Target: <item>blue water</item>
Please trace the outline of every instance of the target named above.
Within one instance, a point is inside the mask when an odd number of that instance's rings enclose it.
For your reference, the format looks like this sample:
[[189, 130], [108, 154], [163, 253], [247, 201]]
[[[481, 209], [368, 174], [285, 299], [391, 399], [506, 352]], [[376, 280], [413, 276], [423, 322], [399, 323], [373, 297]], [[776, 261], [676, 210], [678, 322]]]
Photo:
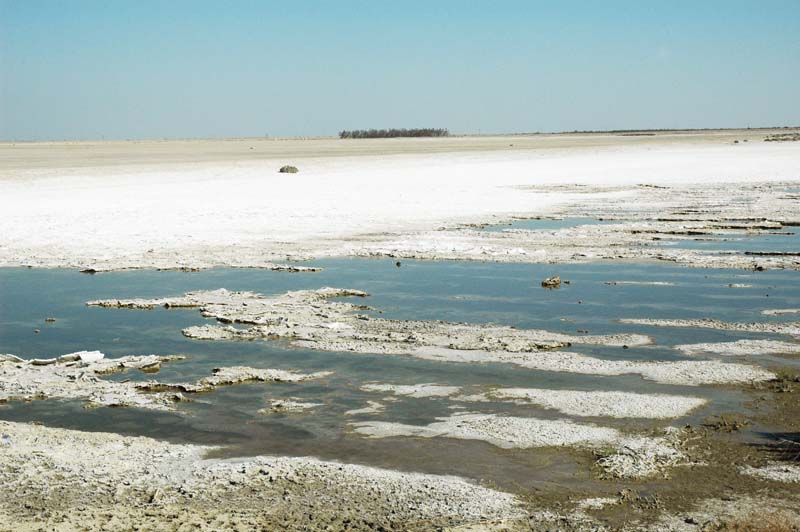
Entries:
[[[652, 335], [656, 345], [629, 349], [574, 345], [568, 350], [613, 359], [677, 360], [686, 358], [669, 346], [702, 341], [728, 341], [743, 338], [781, 338], [777, 336], [694, 329], [655, 328], [620, 324], [619, 318], [716, 318], [729, 321], [791, 321], [793, 316], [762, 316], [761, 309], [800, 307], [800, 288], [795, 271], [694, 270], [670, 265], [617, 262], [567, 265], [548, 265], [403, 261], [399, 269], [393, 260], [339, 260], [317, 261], [323, 272], [293, 274], [252, 269], [216, 269], [196, 273], [136, 271], [83, 275], [71, 270], [0, 269], [0, 350], [27, 358], [54, 356], [74, 351], [98, 349], [110, 356], [138, 354], [187, 354], [190, 360], [165, 364], [158, 376], [133, 372], [111, 377], [189, 382], [208, 375], [214, 367], [230, 365], [336, 372], [329, 379], [293, 384], [250, 384], [221, 388], [180, 407], [184, 414], [160, 413], [130, 409], [84, 409], [80, 402], [40, 401], [8, 404], [0, 410], [0, 419], [39, 420], [47, 425], [145, 435], [171, 440], [228, 445], [225, 454], [286, 454], [309, 455], [404, 469], [459, 474], [530, 487], [553, 481], [574, 482], [575, 468], [556, 451], [508, 452], [479, 442], [411, 439], [370, 440], [351, 433], [345, 411], [383, 397], [358, 389], [367, 381], [407, 384], [430, 382], [463, 386], [476, 391], [488, 386], [510, 386], [676, 393], [688, 393], [710, 398], [711, 405], [675, 423], [696, 422], [714, 413], [746, 409], [744, 394], [724, 387], [696, 388], [660, 385], [634, 375], [603, 377], [534, 371], [504, 364], [483, 365], [433, 362], [400, 356], [324, 352], [295, 348], [281, 341], [209, 342], [190, 340], [181, 335], [182, 328], [207, 322], [196, 309], [142, 311], [84, 306], [91, 299], [170, 296], [201, 289], [250, 290], [267, 294], [329, 286], [363, 289], [372, 294], [365, 303], [382, 311], [383, 318], [485, 322], [571, 333], [584, 329], [593, 334], [632, 332]], [[453, 413], [447, 400], [400, 398], [376, 418], [423, 425]], [[258, 415], [270, 399], [289, 397], [326, 405], [303, 415]], [[565, 417], [533, 406], [487, 404], [467, 405], [470, 410], [545, 417]], [[594, 420], [631, 431], [658, 425], [642, 420]], [[608, 286], [604, 281], [670, 281], [676, 286]], [[556, 273], [571, 283], [557, 290], [543, 290], [541, 280]], [[799, 366], [793, 358], [761, 357], [747, 362]], [[732, 289], [730, 283], [752, 284], [752, 288]], [[44, 323], [45, 317], [56, 317], [56, 323]]]
[[660, 240], [660, 245], [673, 246], [677, 248], [699, 250], [714, 252], [730, 252], [739, 254], [747, 252], [787, 253], [785, 252], [800, 253], [800, 228], [786, 227], [776, 231], [787, 234], [771, 234], [745, 235], [741, 233], [735, 233], [703, 236], [695, 238], [669, 239]]

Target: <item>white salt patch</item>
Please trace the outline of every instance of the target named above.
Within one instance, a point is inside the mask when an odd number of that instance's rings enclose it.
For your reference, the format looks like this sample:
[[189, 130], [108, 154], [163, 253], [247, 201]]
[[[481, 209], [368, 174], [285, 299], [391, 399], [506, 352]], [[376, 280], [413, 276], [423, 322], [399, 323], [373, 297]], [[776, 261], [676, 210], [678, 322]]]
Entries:
[[800, 483], [800, 465], [777, 463], [771, 463], [766, 466], [758, 467], [747, 466], [740, 468], [740, 473], [768, 480], [790, 483]]
[[619, 499], [614, 497], [603, 497], [599, 498], [589, 498], [581, 500], [577, 505], [578, 509], [583, 510], [598, 510], [610, 505], [614, 505], [619, 503]]
[[431, 383], [411, 385], [404, 385], [382, 384], [374, 383], [362, 386], [361, 389], [365, 391], [382, 392], [389, 392], [394, 394], [417, 398], [432, 397], [445, 397], [453, 395], [460, 391], [460, 387], [439, 385]]
[[794, 308], [788, 309], [771, 309], [763, 310], [761, 314], [768, 315], [775, 315], [796, 314], [800, 314], [800, 309]]
[[669, 436], [657, 437], [628, 436], [612, 428], [578, 423], [568, 420], [549, 420], [532, 418], [504, 417], [488, 414], [464, 413], [445, 418], [424, 426], [376, 421], [353, 423], [354, 432], [373, 438], [400, 437], [419, 437], [426, 438], [441, 437], [483, 441], [504, 449], [566, 446], [591, 449], [604, 453], [598, 464], [610, 475], [623, 478], [641, 478], [654, 475], [685, 460], [685, 456], [675, 448]]
[[[315, 248], [330, 240], [384, 232], [398, 233], [436, 227], [446, 223], [520, 214], [544, 214], [575, 200], [569, 191], [532, 192], [524, 187], [569, 183], [632, 187], [646, 176], [649, 182], [703, 184], [725, 183], [797, 178], [797, 143], [752, 143], [745, 151], [691, 137], [680, 141], [655, 139], [645, 146], [613, 142], [588, 149], [556, 136], [542, 141], [549, 149], [485, 150], [477, 144], [460, 153], [458, 144], [487, 141], [453, 139], [442, 141], [453, 146], [451, 153], [412, 153], [420, 148], [404, 147], [400, 156], [389, 142], [376, 144], [374, 156], [335, 156], [350, 153], [335, 141], [289, 141], [286, 149], [299, 155], [300, 178], [288, 178], [276, 173], [286, 158], [246, 160], [234, 155], [225, 160], [209, 160], [209, 153], [225, 151], [223, 144], [237, 141], [201, 141], [185, 149], [168, 142], [155, 150], [136, 144], [96, 145], [90, 152], [107, 154], [113, 165], [83, 158], [50, 159], [29, 152], [39, 146], [10, 148], [24, 164], [3, 169], [0, 195], [4, 200], [0, 215], [0, 264], [74, 265], [85, 261], [102, 262], [110, 266], [148, 266], [156, 262], [165, 266], [228, 264], [258, 266], [269, 253], [286, 257], [286, 243], [301, 242]], [[142, 162], [142, 151], [153, 161], [147, 150], [171, 153], [168, 164]], [[430, 140], [430, 145], [446, 152], [449, 146]], [[242, 248], [258, 250], [242, 260]], [[60, 145], [47, 146], [49, 152], [66, 149]], [[620, 194], [612, 189], [596, 196]], [[336, 155], [319, 157], [320, 150]]]
[[707, 402], [704, 398], [659, 394], [643, 394], [613, 391], [585, 391], [509, 388], [504, 388], [476, 396], [460, 398], [464, 400], [509, 400], [521, 403], [531, 403], [545, 408], [554, 409], [569, 415], [596, 417], [669, 419], [683, 416], [692, 410], [703, 405]]
[[385, 410], [385, 405], [379, 402], [375, 401], [368, 401], [367, 406], [359, 409], [355, 409], [344, 412], [346, 413], [344, 414], [349, 416], [354, 415], [368, 414], [379, 413]]
[[787, 322], [783, 323], [777, 322], [772, 323], [766, 322], [739, 323], [733, 322], [726, 322], [714, 319], [704, 318], [706, 319], [620, 319], [619, 323], [664, 327], [691, 328], [702, 328], [731, 331], [781, 334], [800, 335], [800, 322]]
[[740, 383], [773, 379], [774, 373], [754, 366], [714, 361], [652, 361], [606, 360], [571, 352], [555, 351], [545, 351], [525, 353], [492, 352], [477, 350], [460, 350], [426, 347], [415, 350], [412, 356], [430, 360], [454, 362], [485, 363], [508, 363], [527, 368], [545, 371], [611, 376], [629, 374], [638, 374], [647, 379], [668, 384], [688, 385]]
[[372, 437], [379, 438], [402, 436], [409, 436], [429, 438], [442, 437], [485, 441], [502, 448], [526, 448], [556, 446], [572, 446], [614, 442], [619, 436], [618, 431], [612, 428], [577, 423], [567, 420], [546, 420], [533, 418], [501, 417], [490, 414], [458, 414], [424, 426], [410, 425], [398, 423], [377, 421], [354, 423], [355, 432]]
[[726, 356], [762, 355], [777, 354], [796, 354], [800, 353], [800, 344], [769, 340], [759, 340], [745, 339], [732, 342], [708, 343], [686, 344], [674, 346], [674, 347], [688, 355], [711, 354]]

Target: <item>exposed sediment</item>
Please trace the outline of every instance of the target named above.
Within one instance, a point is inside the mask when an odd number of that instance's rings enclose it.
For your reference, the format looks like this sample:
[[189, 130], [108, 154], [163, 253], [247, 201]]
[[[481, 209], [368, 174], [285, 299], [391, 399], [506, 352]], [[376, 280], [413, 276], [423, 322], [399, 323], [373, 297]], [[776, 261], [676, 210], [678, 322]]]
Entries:
[[619, 322], [629, 324], [663, 327], [690, 328], [700, 328], [713, 329], [727, 331], [780, 334], [791, 335], [800, 335], [800, 322], [757, 322], [747, 323], [727, 322], [715, 319], [705, 318], [703, 319], [620, 319]]
[[[211, 148], [183, 143], [98, 143], [85, 150], [69, 145], [6, 145], [1, 195], [8, 201], [0, 215], [0, 265], [90, 269], [148, 268], [261, 267], [303, 257], [361, 256], [373, 253], [418, 253], [434, 259], [450, 256], [464, 260], [587, 261], [593, 253], [612, 259], [615, 255], [659, 258], [658, 239], [771, 232], [798, 220], [796, 191], [798, 172], [796, 143], [755, 143], [734, 148], [727, 138], [691, 135], [652, 136], [647, 147], [637, 144], [645, 140], [619, 136], [563, 137], [540, 136], [487, 139], [450, 138], [441, 143], [374, 145], [367, 152], [320, 140], [259, 143], [257, 150], [227, 151], [239, 141], [225, 140]], [[620, 232], [607, 241], [597, 241], [584, 228], [559, 241], [539, 231], [513, 239], [460, 238], [448, 229], [465, 224], [502, 223], [514, 218], [542, 216], [623, 219], [636, 234]], [[303, 182], [267, 179], [287, 156], [280, 149], [299, 150], [314, 159], [303, 162]], [[797, 257], [735, 257], [727, 267], [797, 267]], [[668, 249], [661, 260], [678, 260], [690, 266], [724, 262], [724, 256], [714, 253], [676, 253]], [[441, 227], [448, 227], [438, 242], [429, 246]], [[225, 159], [208, 160], [210, 153], [225, 153]], [[268, 160], [253, 160], [253, 154], [267, 155]], [[328, 157], [337, 153], [355, 157]]]
[[646, 394], [612, 391], [588, 391], [518, 388], [499, 388], [485, 393], [468, 396], [460, 396], [455, 400], [476, 402], [497, 401], [509, 401], [521, 404], [531, 404], [549, 409], [553, 409], [565, 414], [582, 417], [601, 417], [667, 419], [681, 417], [708, 402], [704, 398], [661, 394]]
[[715, 360], [663, 361], [608, 360], [566, 351], [543, 351], [531, 353], [519, 353], [476, 351], [459, 351], [448, 349], [425, 348], [417, 351], [414, 356], [430, 360], [471, 363], [508, 363], [535, 370], [596, 375], [615, 376], [629, 374], [638, 374], [647, 379], [666, 384], [689, 385], [743, 383], [768, 380], [774, 377], [774, 373], [755, 366], [723, 362]]
[[702, 498], [696, 501], [690, 511], [675, 512], [663, 511], [661, 517], [654, 522], [632, 523], [621, 530], [625, 532], [706, 532], [710, 530], [738, 532], [775, 531], [793, 532], [800, 529], [800, 515], [797, 511], [800, 503], [797, 497], [778, 498], [768, 495], [745, 494], [747, 495]]
[[[299, 346], [328, 351], [408, 355], [423, 359], [452, 362], [509, 363], [532, 369], [600, 375], [640, 374], [645, 378], [664, 383], [690, 385], [747, 382], [772, 378], [773, 374], [758, 367], [714, 361], [652, 361], [606, 360], [558, 350], [574, 343], [618, 347], [644, 346], [652, 342], [648, 336], [638, 334], [574, 335], [538, 330], [528, 330], [496, 325], [383, 319], [364, 313], [371, 308], [331, 299], [345, 297], [366, 297], [367, 293], [359, 290], [332, 288], [297, 291], [271, 297], [249, 292], [231, 292], [224, 289], [188, 293], [181, 297], [90, 301], [86, 305], [107, 307], [149, 309], [161, 306], [170, 307], [199, 308], [204, 317], [214, 318], [225, 325], [207, 325], [188, 327], [182, 331], [186, 337], [203, 340], [222, 340], [285, 339]], [[249, 328], [238, 328], [232, 324], [245, 324]]]
[[157, 372], [162, 363], [185, 358], [181, 356], [160, 356], [154, 355], [105, 358], [104, 353], [83, 351], [49, 359], [37, 359], [25, 360], [12, 355], [0, 355], [0, 402], [13, 401], [27, 401], [39, 399], [61, 399], [85, 401], [88, 406], [131, 407], [168, 411], [176, 408], [177, 403], [189, 400], [184, 394], [206, 393], [217, 387], [252, 381], [294, 382], [327, 376], [326, 372], [309, 374], [280, 370], [233, 367], [215, 369], [212, 376], [206, 377], [193, 384], [171, 384], [154, 381], [137, 382], [108, 380], [100, 377], [107, 374], [134, 369], [150, 373]]
[[791, 308], [789, 309], [767, 309], [762, 311], [762, 314], [767, 315], [771, 315], [776, 316], [774, 315], [796, 314], [800, 314], [800, 309]]
[[612, 428], [574, 422], [569, 420], [552, 420], [532, 418], [505, 417], [488, 414], [463, 413], [444, 418], [425, 426], [377, 421], [368, 421], [351, 423], [355, 432], [373, 438], [400, 437], [414, 437], [429, 438], [440, 437], [483, 441], [504, 449], [547, 447], [561, 447], [565, 446], [605, 451], [598, 464], [608, 475], [625, 478], [643, 478], [662, 473], [667, 469], [683, 462], [686, 458], [675, 446], [670, 435], [651, 437], [626, 435]]
[[761, 467], [745, 466], [740, 469], [741, 473], [747, 475], [767, 480], [790, 483], [800, 483], [800, 465], [789, 463], [784, 463], [774, 462]]
[[[726, 248], [725, 243], [733, 235], [739, 240], [752, 239], [752, 248], [758, 250], [758, 236], [778, 233], [788, 235], [794, 232], [781, 230], [797, 223], [795, 199], [786, 196], [778, 184], [728, 185], [717, 184], [673, 187], [619, 187], [613, 191], [619, 194], [609, 198], [605, 187], [564, 185], [557, 192], [580, 194], [576, 201], [559, 209], [559, 215], [566, 217], [586, 217], [586, 224], [558, 229], [507, 229], [500, 231], [484, 231], [466, 226], [410, 234], [363, 239], [359, 244], [346, 247], [347, 254], [358, 256], [382, 256], [436, 260], [465, 260], [538, 263], [570, 263], [619, 259], [668, 261], [691, 267], [744, 269], [749, 270], [780, 269], [800, 269], [800, 258], [797, 251], [742, 251]], [[704, 250], [681, 245], [696, 239], [709, 240], [711, 244]], [[731, 203], [720, 204], [718, 198], [723, 189]], [[526, 187], [534, 192], [552, 192], [550, 188]], [[617, 222], [598, 224], [592, 222], [598, 218]]]
[[400, 472], [312, 459], [262, 456], [227, 460], [204, 459], [211, 447], [171, 444], [146, 438], [82, 432], [0, 421], [0, 432], [3, 436], [0, 446], [0, 522], [16, 522], [17, 530], [76, 522], [89, 529], [160, 528], [177, 514], [183, 516], [186, 525], [203, 530], [251, 530], [258, 527], [319, 530], [328, 527], [366, 531], [381, 526], [388, 529], [427, 530], [436, 526], [461, 524], [492, 518], [507, 518], [519, 515], [514, 496], [488, 489], [455, 477]]
[[205, 377], [194, 383], [161, 383], [157, 382], [143, 383], [136, 385], [141, 390], [151, 391], [162, 389], [169, 389], [189, 393], [203, 393], [211, 391], [217, 387], [250, 382], [298, 382], [326, 377], [332, 374], [332, 372], [320, 372], [305, 374], [294, 371], [273, 369], [263, 369], [240, 366], [231, 367], [215, 368], [210, 377]]
[[457, 395], [464, 389], [460, 387], [431, 384], [397, 385], [392, 384], [369, 383], [360, 388], [365, 391], [384, 392], [415, 398], [440, 397], [448, 397], [457, 402], [511, 402], [519, 404], [529, 404], [549, 409], [553, 409], [572, 416], [587, 417], [639, 418], [666, 419], [681, 417], [707, 403], [706, 399], [696, 397], [661, 394], [646, 394], [612, 391], [589, 391], [523, 388], [496, 388], [486, 392], [467, 395]]
[[633, 334], [599, 335], [572, 335], [539, 330], [525, 330], [504, 326], [433, 321], [390, 320], [372, 316], [363, 312], [373, 310], [366, 306], [331, 300], [344, 297], [366, 297], [368, 293], [358, 290], [325, 287], [317, 290], [294, 291], [271, 297], [249, 292], [232, 292], [224, 290], [189, 292], [183, 296], [159, 299], [100, 300], [87, 302], [89, 306], [147, 309], [158, 307], [198, 307], [204, 317], [214, 318], [223, 323], [251, 325], [248, 329], [200, 327], [191, 327], [184, 330], [186, 336], [200, 339], [265, 338], [286, 338], [300, 345], [319, 349], [377, 353], [409, 354], [418, 347], [442, 347], [457, 350], [481, 349], [526, 352], [566, 347], [574, 343], [613, 346], [639, 346], [651, 343], [650, 337]]
[[100, 378], [101, 375], [131, 369], [137, 369], [150, 372], [157, 371], [162, 363], [184, 357], [163, 357], [154, 355], [140, 356], [130, 356], [114, 359], [105, 359], [103, 353], [83, 351], [55, 358], [26, 360], [10, 355], [0, 356], [0, 402], [19, 400], [24, 401], [47, 398], [81, 400], [92, 406], [125, 406], [159, 410], [174, 410], [175, 404], [187, 399], [179, 393], [172, 392], [140, 393], [137, 383], [113, 381]]
[[702, 343], [677, 345], [675, 349], [679, 350], [688, 355], [712, 354], [726, 356], [768, 355], [775, 354], [800, 354], [800, 344], [770, 340], [745, 339], [732, 342]]

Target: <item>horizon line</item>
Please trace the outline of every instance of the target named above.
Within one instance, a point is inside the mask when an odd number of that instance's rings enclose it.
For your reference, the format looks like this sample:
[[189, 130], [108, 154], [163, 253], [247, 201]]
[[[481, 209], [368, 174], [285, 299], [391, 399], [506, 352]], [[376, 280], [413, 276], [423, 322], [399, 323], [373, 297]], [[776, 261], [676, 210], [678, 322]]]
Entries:
[[[750, 131], [792, 129], [800, 129], [800, 125], [785, 125], [781, 126], [733, 127], [681, 128], [649, 128], [627, 129], [550, 131], [487, 133], [451, 133], [446, 136], [438, 137], [392, 137], [387, 139], [409, 139], [491, 137], [582, 134], [616, 134], [620, 135], [636, 133], [674, 133], [724, 131]], [[192, 141], [215, 140], [222, 141], [243, 140], [266, 141], [307, 140], [340, 140], [344, 141], [377, 140], [382, 138], [341, 138], [335, 135], [258, 137], [153, 137], [131, 138], [98, 138], [26, 139], [0, 139], [0, 144], [27, 143], [102, 142], [145, 142]]]

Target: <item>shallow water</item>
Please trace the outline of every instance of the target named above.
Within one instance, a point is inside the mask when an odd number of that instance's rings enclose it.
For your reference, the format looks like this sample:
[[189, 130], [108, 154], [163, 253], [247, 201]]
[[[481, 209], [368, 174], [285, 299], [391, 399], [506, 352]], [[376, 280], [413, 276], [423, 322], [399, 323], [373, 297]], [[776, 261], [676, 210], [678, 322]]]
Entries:
[[[758, 338], [790, 339], [777, 335], [625, 325], [616, 321], [621, 318], [715, 318], [728, 321], [792, 321], [797, 316], [763, 316], [761, 309], [800, 307], [800, 288], [796, 272], [687, 269], [659, 263], [603, 263], [552, 265], [403, 261], [399, 269], [393, 260], [342, 259], [314, 262], [325, 268], [323, 272], [294, 274], [251, 269], [216, 269], [197, 273], [133, 271], [85, 275], [69, 270], [0, 269], [0, 350], [27, 358], [55, 356], [73, 351], [99, 349], [109, 356], [186, 353], [188, 361], [167, 363], [157, 376], [131, 372], [110, 377], [182, 383], [207, 376], [215, 367], [231, 365], [336, 372], [328, 379], [298, 383], [248, 384], [220, 388], [179, 407], [185, 415], [126, 409], [84, 409], [79, 402], [42, 401], [6, 404], [0, 411], [1, 419], [37, 420], [53, 426], [146, 435], [170, 440], [229, 445], [223, 455], [264, 454], [309, 455], [409, 470], [456, 474], [488, 480], [512, 489], [591, 483], [589, 469], [578, 467], [574, 452], [554, 450], [505, 451], [484, 443], [452, 440], [400, 438], [370, 440], [349, 431], [348, 421], [376, 419], [423, 425], [454, 412], [450, 399], [419, 399], [399, 397], [380, 414], [348, 417], [343, 413], [386, 395], [361, 391], [359, 386], [372, 381], [406, 384], [432, 382], [466, 387], [467, 393], [497, 386], [687, 394], [710, 398], [711, 404], [672, 424], [695, 423], [715, 413], [746, 409], [744, 393], [724, 387], [682, 387], [652, 383], [634, 375], [607, 377], [534, 371], [504, 364], [469, 364], [434, 362], [401, 356], [334, 353], [295, 348], [279, 341], [207, 342], [183, 338], [181, 328], [207, 322], [196, 309], [142, 311], [85, 307], [86, 300], [179, 295], [190, 290], [225, 288], [270, 294], [328, 286], [361, 289], [372, 294], [366, 302], [388, 318], [485, 322], [571, 333], [584, 329], [592, 334], [634, 332], [652, 335], [656, 345], [630, 349], [574, 345], [568, 350], [605, 358], [667, 360], [689, 359], [670, 347], [676, 344]], [[462, 404], [467, 410], [552, 418], [568, 417], [551, 410], [502, 403]], [[257, 414], [271, 399], [289, 397], [325, 405], [302, 414]], [[632, 430], [663, 426], [664, 422], [583, 418], [587, 421]], [[541, 288], [540, 280], [557, 273], [572, 283], [554, 291]], [[777, 357], [750, 357], [736, 361], [799, 366], [797, 360]], [[676, 286], [606, 285], [605, 281], [670, 281]], [[751, 284], [752, 288], [729, 288], [730, 283]], [[44, 323], [45, 317], [56, 317], [56, 323]]]
[[775, 231], [786, 234], [770, 234], [748, 235], [738, 233], [711, 235], [695, 238], [661, 240], [660, 244], [666, 246], [672, 246], [680, 248], [716, 252], [729, 251], [735, 253], [753, 252], [780, 253], [790, 252], [795, 253], [800, 253], [800, 232], [798, 227], [784, 227]]
[[497, 232], [509, 229], [536, 230], [556, 230], [577, 227], [584, 225], [600, 225], [621, 223], [621, 220], [604, 220], [582, 217], [570, 217], [566, 218], [554, 219], [549, 218], [523, 219], [513, 220], [507, 224], [490, 225], [483, 228], [487, 232]]

